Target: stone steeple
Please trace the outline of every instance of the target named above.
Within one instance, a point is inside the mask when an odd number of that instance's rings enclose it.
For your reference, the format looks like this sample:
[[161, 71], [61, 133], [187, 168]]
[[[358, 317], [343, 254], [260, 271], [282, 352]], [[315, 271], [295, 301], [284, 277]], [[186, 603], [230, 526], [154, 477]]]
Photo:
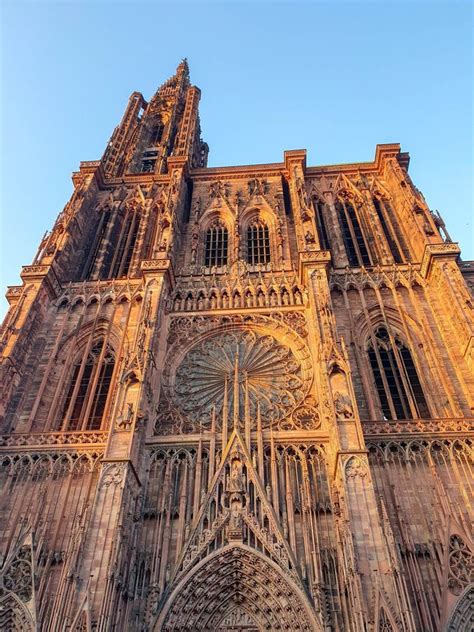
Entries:
[[136, 92], [132, 93], [122, 121], [114, 131], [102, 159], [105, 173], [110, 176], [117, 176], [129, 173], [166, 173], [168, 159], [172, 156], [181, 156], [188, 159], [190, 167], [202, 167], [207, 165], [208, 146], [201, 140], [198, 108], [200, 93], [198, 88], [190, 84], [188, 60], [183, 59], [177, 67], [175, 74], [160, 86], [149, 102], [146, 102], [142, 94]]

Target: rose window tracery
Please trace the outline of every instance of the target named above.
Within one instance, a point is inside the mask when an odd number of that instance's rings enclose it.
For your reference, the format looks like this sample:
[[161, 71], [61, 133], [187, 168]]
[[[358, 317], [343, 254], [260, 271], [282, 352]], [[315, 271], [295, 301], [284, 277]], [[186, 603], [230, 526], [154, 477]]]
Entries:
[[264, 335], [248, 330], [236, 330], [229, 332], [224, 332], [200, 342], [187, 353], [176, 371], [174, 387], [174, 400], [181, 412], [194, 421], [209, 425], [215, 407], [216, 423], [220, 424], [226, 397], [228, 410], [229, 420], [233, 418], [235, 393], [238, 393], [238, 403], [239, 419], [243, 421], [247, 412], [254, 421], [259, 407], [262, 420], [264, 426], [282, 419], [304, 400], [304, 382], [301, 365], [289, 347], [279, 342], [272, 335]]

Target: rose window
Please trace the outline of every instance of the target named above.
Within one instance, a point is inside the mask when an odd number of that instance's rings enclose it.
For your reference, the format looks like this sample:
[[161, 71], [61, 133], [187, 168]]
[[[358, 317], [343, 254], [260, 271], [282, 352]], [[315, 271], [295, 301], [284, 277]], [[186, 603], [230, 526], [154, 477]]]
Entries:
[[247, 330], [238, 330], [219, 334], [200, 343], [189, 351], [176, 371], [174, 389], [175, 401], [179, 408], [188, 418], [208, 425], [215, 406], [217, 424], [220, 425], [224, 404], [225, 395], [227, 399], [229, 424], [233, 418], [235, 393], [238, 393], [238, 412], [240, 421], [244, 420], [247, 409], [250, 416], [254, 421], [259, 405], [263, 425], [282, 419], [304, 400], [302, 369], [290, 348], [282, 344], [270, 335], [263, 335]]

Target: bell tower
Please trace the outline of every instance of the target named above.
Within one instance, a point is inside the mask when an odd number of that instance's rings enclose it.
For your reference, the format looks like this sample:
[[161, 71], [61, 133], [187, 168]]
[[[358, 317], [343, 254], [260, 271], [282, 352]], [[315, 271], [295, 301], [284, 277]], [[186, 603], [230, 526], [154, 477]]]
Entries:
[[119, 125], [114, 131], [102, 158], [102, 162], [105, 174], [110, 177], [122, 176], [127, 173], [150, 173], [161, 174], [166, 172], [168, 159], [172, 156], [179, 156], [187, 158], [191, 167], [196, 168], [207, 166], [208, 145], [202, 141], [198, 110], [200, 90], [190, 84], [188, 63], [185, 58], [178, 66], [174, 75], [161, 85], [148, 103], [141, 93], [135, 92], [131, 95], [124, 115]]

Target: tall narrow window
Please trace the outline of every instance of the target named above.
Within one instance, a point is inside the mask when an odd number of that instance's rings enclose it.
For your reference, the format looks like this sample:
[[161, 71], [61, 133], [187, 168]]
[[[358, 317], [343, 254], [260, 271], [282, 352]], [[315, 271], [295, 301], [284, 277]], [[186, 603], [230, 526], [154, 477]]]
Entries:
[[325, 206], [323, 202], [319, 200], [315, 199], [314, 204], [316, 220], [317, 229], [319, 238], [320, 245], [322, 250], [329, 250], [330, 246], [326, 224], [324, 216], [324, 210]]
[[373, 203], [385, 236], [394, 260], [397, 263], [402, 263], [403, 261], [400, 251], [391, 229], [388, 223], [387, 212], [391, 210], [389, 206], [376, 197], [373, 198]]
[[270, 262], [270, 246], [269, 229], [267, 225], [259, 220], [256, 220], [247, 228], [247, 261], [250, 265], [265, 264]]
[[153, 127], [150, 138], [149, 145], [151, 147], [156, 145], [160, 143], [162, 138], [163, 130], [163, 126], [160, 122]]
[[128, 276], [138, 233], [140, 221], [140, 214], [136, 211], [131, 210], [127, 213], [123, 222], [115, 252], [113, 254], [109, 270], [104, 270], [106, 276], [102, 278], [122, 278]]
[[338, 201], [336, 204], [336, 209], [340, 224], [345, 247], [350, 266], [363, 266], [371, 265], [371, 261], [355, 208], [350, 202], [344, 202]]
[[94, 278], [94, 275], [97, 262], [103, 253], [108, 226], [110, 218], [110, 210], [106, 209], [101, 215], [95, 237], [92, 243], [87, 256], [83, 270], [82, 277], [84, 279]]
[[384, 327], [379, 327], [375, 333], [375, 341], [370, 341], [368, 348], [368, 354], [383, 414], [386, 419], [408, 419], [414, 417], [428, 418], [430, 414], [412, 356], [408, 348], [399, 340], [390, 336]]
[[62, 429], [71, 431], [82, 430], [95, 430], [101, 427], [106, 402], [114, 367], [114, 357], [110, 348], [103, 348], [103, 341], [99, 341], [93, 347], [87, 356], [79, 359], [75, 364], [63, 408], [60, 422]]
[[205, 255], [205, 267], [211, 267], [215, 266], [219, 267], [227, 264], [228, 252], [228, 230], [219, 219], [208, 229], [206, 234]]

